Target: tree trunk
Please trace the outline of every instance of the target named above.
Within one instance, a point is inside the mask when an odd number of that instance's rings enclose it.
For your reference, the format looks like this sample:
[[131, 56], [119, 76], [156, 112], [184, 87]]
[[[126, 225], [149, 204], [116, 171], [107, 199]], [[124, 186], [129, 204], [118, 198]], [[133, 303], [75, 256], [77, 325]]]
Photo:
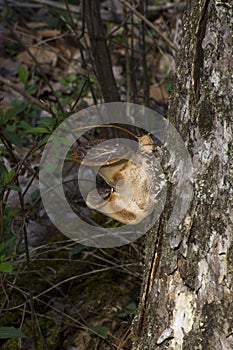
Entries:
[[120, 101], [120, 98], [115, 79], [113, 73], [112, 67], [111, 60], [105, 37], [103, 25], [100, 13], [100, 0], [83, 0], [85, 5], [85, 19], [90, 40], [92, 54], [94, 58], [94, 64], [96, 71], [97, 76], [103, 95], [105, 102], [116, 102]]
[[170, 103], [169, 112], [170, 121], [174, 124], [185, 142], [193, 160], [194, 179], [193, 186], [194, 194], [192, 203], [182, 223], [171, 233], [166, 233], [166, 224], [175, 199], [175, 192], [173, 187], [160, 221], [147, 236], [144, 280], [140, 304], [133, 324], [134, 336], [133, 350], [159, 349], [192, 350], [228, 350], [233, 349], [233, 204], [233, 159], [232, 72], [232, 49], [230, 23], [232, 16], [230, 5], [225, 1], [210, 1], [189, 1], [184, 20], [184, 36], [177, 59], [177, 77]]

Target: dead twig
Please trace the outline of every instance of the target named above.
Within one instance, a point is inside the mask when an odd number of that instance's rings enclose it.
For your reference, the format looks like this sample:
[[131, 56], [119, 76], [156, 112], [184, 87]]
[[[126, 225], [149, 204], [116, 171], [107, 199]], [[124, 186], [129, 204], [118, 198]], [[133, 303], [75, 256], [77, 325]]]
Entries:
[[107, 48], [106, 38], [103, 25], [101, 18], [100, 11], [100, 1], [95, 1], [87, 0], [84, 2], [86, 10], [85, 11], [85, 20], [87, 27], [91, 45], [91, 49], [95, 62], [96, 69], [96, 73], [102, 92], [105, 102], [119, 102], [120, 98], [118, 90], [115, 79], [113, 73], [111, 59], [108, 47]]
[[159, 29], [144, 16], [131, 5], [128, 1], [124, 0], [120, 0], [122, 3], [123, 4], [127, 7], [139, 18], [147, 25], [156, 32], [156, 34], [168, 44], [170, 48], [177, 52], [178, 48], [169, 38], [168, 38], [162, 33], [161, 33]]
[[43, 110], [48, 111], [46, 112], [51, 113], [51, 111], [46, 105], [41, 102], [36, 98], [28, 94], [24, 91], [19, 88], [13, 83], [11, 81], [0, 76], [0, 82], [4, 84], [13, 90], [17, 92], [25, 98], [31, 103], [37, 106]]

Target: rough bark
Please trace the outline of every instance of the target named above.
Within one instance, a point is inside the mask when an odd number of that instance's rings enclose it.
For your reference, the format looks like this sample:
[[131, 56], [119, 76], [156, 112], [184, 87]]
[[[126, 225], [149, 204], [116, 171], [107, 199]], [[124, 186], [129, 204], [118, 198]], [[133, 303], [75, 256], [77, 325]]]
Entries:
[[84, 0], [85, 7], [84, 8], [85, 15], [85, 19], [90, 40], [91, 45], [91, 49], [94, 60], [94, 65], [96, 69], [97, 78], [101, 87], [105, 103], [106, 102], [116, 102], [120, 101], [120, 97], [115, 80], [113, 73], [112, 67], [111, 60], [105, 37], [103, 25], [100, 14], [100, 1], [98, 0], [95, 1], [91, 0]]
[[171, 234], [166, 233], [166, 223], [175, 198], [174, 190], [168, 199], [164, 213], [156, 227], [148, 234], [144, 281], [140, 305], [134, 323], [134, 350], [158, 349], [193, 350], [233, 350], [233, 159], [232, 72], [232, 48], [230, 24], [232, 17], [230, 5], [226, 2], [210, 1], [189, 1], [184, 21], [184, 36], [177, 59], [177, 77], [169, 108], [169, 119], [177, 128], [185, 142], [192, 157], [194, 173], [194, 197], [184, 220]]

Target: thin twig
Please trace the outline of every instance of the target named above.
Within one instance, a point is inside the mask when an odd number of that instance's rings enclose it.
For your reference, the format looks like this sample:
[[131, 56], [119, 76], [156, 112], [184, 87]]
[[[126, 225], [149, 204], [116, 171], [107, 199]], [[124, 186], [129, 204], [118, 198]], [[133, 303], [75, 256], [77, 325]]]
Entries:
[[[37, 339], [36, 332], [35, 315], [35, 311], [33, 293], [33, 281], [31, 277], [31, 265], [29, 249], [28, 238], [26, 227], [24, 222], [23, 229], [24, 241], [25, 245], [26, 259], [26, 272], [28, 281], [29, 295], [29, 303], [31, 314], [31, 328], [32, 334], [35, 344], [35, 349], [37, 350]], [[19, 196], [21, 207], [22, 213], [24, 210], [24, 204], [23, 197], [21, 197], [19, 192]]]
[[123, 12], [125, 20], [124, 27], [125, 35], [125, 61], [126, 79], [126, 100], [127, 102], [131, 102], [131, 98], [130, 100], [131, 94], [131, 79], [130, 60], [129, 50], [128, 35], [128, 26], [127, 19], [128, 15], [126, 6], [124, 4], [123, 8]]
[[133, 7], [128, 1], [124, 0], [120, 0], [123, 4], [127, 6], [135, 15], [143, 21], [152, 29], [156, 32], [156, 34], [162, 38], [173, 50], [177, 51], [178, 48], [177, 47], [174, 43], [160, 32], [156, 26], [152, 23], [144, 16]]
[[[74, 21], [71, 17], [70, 19], [70, 23], [66, 23], [68, 22], [62, 16], [61, 18], [67, 27], [71, 32], [73, 35], [74, 33], [74, 38], [77, 43], [77, 47], [78, 47], [80, 52], [82, 64], [86, 74], [86, 80], [92, 96], [94, 104], [97, 105], [98, 103], [91, 83], [89, 70], [84, 54], [84, 48], [80, 40], [84, 35], [85, 23], [84, 16], [85, 18], [85, 9], [84, 2], [82, 2], [82, 4], [80, 8], [82, 12], [81, 13], [83, 20], [82, 28], [80, 36], [76, 27], [71, 24], [75, 22]], [[71, 11], [71, 10], [68, 12], [69, 16], [72, 16]]]
[[91, 50], [93, 58], [95, 62], [96, 72], [97, 78], [101, 88], [103, 97], [105, 102], [120, 102], [120, 97], [118, 89], [115, 78], [113, 72], [111, 58], [108, 46], [107, 45], [104, 27], [103, 24], [100, 13], [100, 0], [96, 1], [86, 0], [84, 4], [86, 9], [85, 12], [85, 21], [87, 28], [90, 41]]
[[[145, 23], [142, 19], [141, 24], [141, 35], [142, 55], [142, 61], [144, 76], [144, 102], [145, 106], [149, 106], [149, 88], [150, 82], [148, 70], [147, 61], [146, 42], [145, 38], [145, 34], [146, 28]], [[147, 9], [147, 2], [142, 2], [140, 6], [144, 14], [146, 13]]]
[[0, 82], [1, 82], [13, 90], [17, 92], [24, 97], [31, 103], [35, 105], [36, 105], [43, 110], [48, 111], [46, 112], [51, 113], [50, 109], [46, 107], [47, 106], [39, 101], [39, 100], [32, 96], [28, 94], [24, 91], [19, 88], [13, 83], [9, 80], [2, 77], [0, 77]]

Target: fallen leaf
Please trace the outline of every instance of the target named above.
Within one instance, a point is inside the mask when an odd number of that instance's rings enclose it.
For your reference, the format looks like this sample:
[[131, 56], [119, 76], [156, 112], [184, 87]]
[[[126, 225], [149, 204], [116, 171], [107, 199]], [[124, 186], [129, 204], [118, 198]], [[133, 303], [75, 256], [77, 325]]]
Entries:
[[165, 84], [164, 82], [158, 85], [154, 85], [150, 87], [150, 97], [157, 101], [157, 102], [161, 102], [166, 103], [168, 99], [169, 94], [168, 93], [165, 86]]
[[45, 27], [47, 24], [44, 22], [30, 22], [26, 24], [28, 28], [32, 29], [41, 27]]
[[61, 35], [61, 31], [60, 30], [56, 30], [47, 29], [43, 30], [38, 30], [36, 33], [36, 35], [41, 37], [42, 38], [53, 38], [57, 37]]
[[[27, 50], [29, 50], [31, 54], [35, 57], [36, 61], [40, 64], [45, 64], [49, 65], [56, 66], [57, 62], [57, 57], [58, 59], [56, 52], [46, 49], [43, 47], [31, 47]], [[18, 62], [23, 63], [27, 65], [31, 64], [33, 61], [32, 57], [30, 55], [27, 51], [25, 51], [17, 55], [17, 58]]]

